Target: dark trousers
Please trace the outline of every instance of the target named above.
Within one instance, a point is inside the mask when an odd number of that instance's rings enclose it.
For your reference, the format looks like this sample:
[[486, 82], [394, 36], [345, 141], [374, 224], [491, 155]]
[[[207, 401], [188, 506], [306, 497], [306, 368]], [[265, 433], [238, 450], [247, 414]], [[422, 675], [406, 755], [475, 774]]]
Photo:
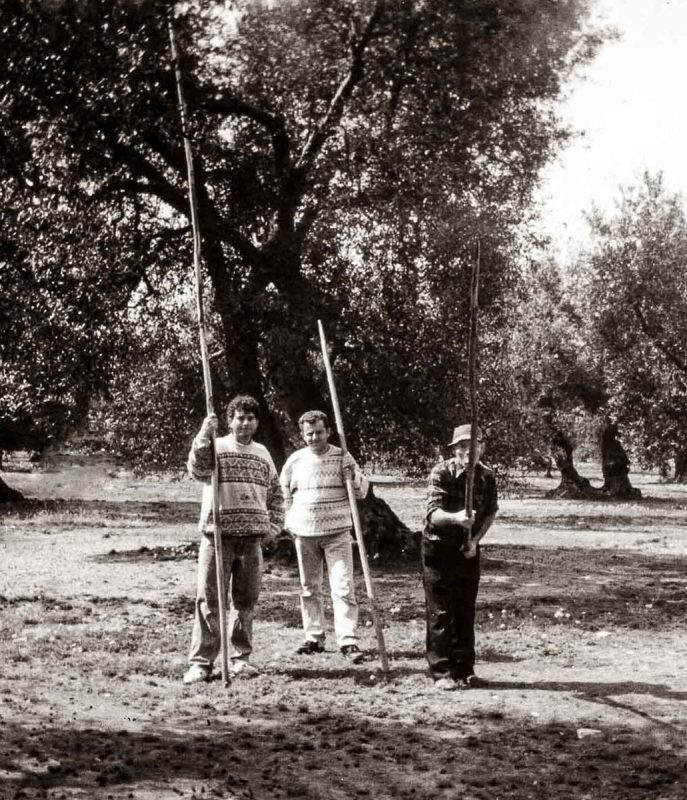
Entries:
[[456, 540], [448, 542], [423, 539], [422, 549], [423, 577], [426, 601], [426, 638], [427, 658], [432, 676], [435, 680], [445, 677], [460, 679], [473, 673], [475, 658], [475, 641], [474, 630], [475, 606], [480, 577], [479, 548], [477, 556], [467, 560], [459, 550]]

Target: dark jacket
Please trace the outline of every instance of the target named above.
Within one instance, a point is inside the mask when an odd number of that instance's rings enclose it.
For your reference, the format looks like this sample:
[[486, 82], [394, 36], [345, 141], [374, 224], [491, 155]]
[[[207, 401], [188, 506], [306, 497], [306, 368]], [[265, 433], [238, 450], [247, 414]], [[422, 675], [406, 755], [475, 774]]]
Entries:
[[[467, 471], [459, 466], [454, 457], [438, 464], [433, 468], [429, 478], [429, 490], [423, 535], [430, 539], [453, 540], [460, 546], [465, 541], [466, 533], [461, 526], [436, 526], [427, 520], [434, 510], [441, 509], [447, 512], [453, 512], [465, 510]], [[478, 534], [485, 519], [498, 511], [498, 501], [495, 477], [492, 470], [479, 462], [476, 466], [473, 494], [473, 507], [475, 518], [472, 530], [473, 535]]]

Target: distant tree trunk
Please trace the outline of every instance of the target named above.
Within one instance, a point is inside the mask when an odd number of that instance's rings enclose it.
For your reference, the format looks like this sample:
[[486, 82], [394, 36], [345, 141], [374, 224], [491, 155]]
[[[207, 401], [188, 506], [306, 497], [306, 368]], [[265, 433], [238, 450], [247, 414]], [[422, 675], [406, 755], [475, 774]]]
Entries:
[[618, 437], [618, 428], [616, 424], [608, 422], [604, 428], [601, 437], [601, 448], [602, 470], [604, 481], [602, 492], [611, 497], [618, 499], [636, 499], [641, 497], [641, 492], [632, 486], [629, 479], [629, 471], [630, 460]]
[[292, 276], [288, 288], [280, 287], [279, 295], [267, 296], [264, 285], [267, 277], [257, 280], [254, 285], [237, 290], [228, 278], [226, 266], [214, 249], [209, 248], [212, 257], [216, 308], [221, 318], [224, 337], [224, 349], [228, 381], [225, 389], [230, 396], [247, 392], [260, 402], [260, 427], [256, 438], [268, 447], [278, 469], [282, 466], [292, 446], [299, 443], [298, 418], [305, 411], [315, 409], [327, 410], [321, 389], [313, 373], [311, 354], [317, 347], [317, 315], [328, 311], [325, 302], [300, 274], [300, 254], [276, 250], [265, 263], [269, 266], [268, 275], [279, 275], [282, 269]]
[[548, 478], [554, 478], [553, 471], [555, 467], [555, 461], [552, 455], [547, 453], [546, 454], [537, 452], [534, 455], [531, 461], [530, 467], [535, 470], [540, 470], [544, 472], [544, 476]]
[[561, 483], [554, 489], [546, 493], [546, 497], [554, 498], [583, 499], [598, 497], [599, 491], [592, 486], [589, 480], [578, 473], [574, 465], [573, 456], [574, 448], [568, 437], [561, 430], [555, 430], [552, 441], [553, 447], [553, 456], [557, 467], [561, 474]]
[[[258, 335], [251, 323], [235, 317], [228, 316], [229, 312], [220, 305], [219, 310], [222, 316], [225, 340], [225, 355], [229, 382], [225, 389], [228, 395], [224, 400], [226, 404], [235, 394], [248, 394], [256, 398], [260, 406], [260, 424], [256, 438], [266, 446], [273, 458], [277, 469], [281, 468], [286, 458], [285, 444], [278, 423], [267, 402], [259, 360], [259, 352]], [[225, 409], [216, 409], [219, 413]]]
[[549, 478], [553, 478], [553, 471], [555, 464], [553, 457], [550, 455], [545, 455], [545, 477]]
[[678, 452], [675, 458], [675, 472], [674, 479], [679, 482], [683, 482], [687, 481], [687, 449]]
[[23, 494], [7, 485], [1, 477], [0, 479], [0, 503], [18, 502], [24, 500], [25, 498]]

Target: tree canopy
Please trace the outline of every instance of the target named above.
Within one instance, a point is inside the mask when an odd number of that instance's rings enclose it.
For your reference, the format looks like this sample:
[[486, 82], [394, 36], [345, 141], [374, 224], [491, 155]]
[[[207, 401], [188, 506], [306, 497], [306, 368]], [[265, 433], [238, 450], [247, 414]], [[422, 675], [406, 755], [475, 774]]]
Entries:
[[631, 437], [645, 466], [660, 465], [687, 450], [687, 277], [684, 266], [687, 260], [687, 227], [683, 199], [667, 191], [660, 176], [646, 174], [640, 184], [623, 190], [615, 214], [606, 215], [596, 212], [591, 218], [596, 244], [583, 265], [580, 293], [586, 300], [590, 322], [589, 341], [604, 372], [610, 397], [610, 410]]
[[[223, 363], [216, 371], [223, 395], [246, 390], [261, 400], [264, 436], [279, 459], [295, 434], [294, 420], [307, 408], [324, 404], [326, 387], [317, 353], [316, 319], [326, 319], [359, 448], [389, 454], [405, 443], [406, 451], [427, 452], [464, 407], [465, 290], [476, 236], [484, 238], [484, 363], [497, 363], [504, 333], [505, 293], [518, 279], [518, 245], [540, 170], [567, 136], [553, 106], [570, 71], [590, 59], [602, 36], [586, 28], [586, 0], [362, 0], [294, 0], [273, 5], [246, 3], [230, 14], [223, 3], [190, 2], [173, 21], [179, 36], [197, 171], [204, 257], [217, 325], [213, 335]], [[148, 310], [169, 331], [177, 328], [178, 296], [190, 279], [186, 174], [167, 35], [169, 3], [85, 0], [4, 0], [0, 47], [4, 150], [0, 154], [9, 243], [27, 240], [27, 219], [41, 209], [39, 228], [20, 259], [8, 248], [2, 262], [15, 283], [23, 268], [83, 315], [87, 347], [75, 334], [66, 349], [79, 355], [65, 388], [93, 393], [103, 388], [118, 368], [151, 370], [150, 348], [134, 330]], [[9, 385], [33, 381], [17, 355], [10, 363]], [[485, 405], [498, 395], [498, 384], [483, 369]], [[192, 371], [186, 354], [177, 361]], [[56, 387], [60, 403], [68, 389]]]
[[[116, 220], [110, 220], [108, 227], [46, 191], [39, 206], [12, 207], [13, 197], [5, 195], [6, 211], [0, 242], [0, 316], [4, 322], [0, 344], [0, 450], [24, 449], [39, 450], [77, 428], [85, 418], [93, 395], [106, 388], [109, 378], [107, 360], [122, 334], [117, 311], [127, 304], [128, 296], [111, 281], [112, 269], [107, 262], [116, 234]], [[60, 214], [62, 224], [55, 229], [49, 224], [52, 213]], [[88, 270], [83, 267], [83, 259], [97, 267]]]

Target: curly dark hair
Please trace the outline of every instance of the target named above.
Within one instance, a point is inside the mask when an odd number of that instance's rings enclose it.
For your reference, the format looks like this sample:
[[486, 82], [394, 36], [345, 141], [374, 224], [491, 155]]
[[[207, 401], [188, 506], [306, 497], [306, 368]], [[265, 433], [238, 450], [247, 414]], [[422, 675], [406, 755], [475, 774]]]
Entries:
[[254, 414], [257, 418], [259, 415], [259, 403], [255, 398], [249, 395], [236, 395], [229, 403], [227, 409], [227, 421], [231, 422], [235, 415], [236, 411], [241, 411]]

